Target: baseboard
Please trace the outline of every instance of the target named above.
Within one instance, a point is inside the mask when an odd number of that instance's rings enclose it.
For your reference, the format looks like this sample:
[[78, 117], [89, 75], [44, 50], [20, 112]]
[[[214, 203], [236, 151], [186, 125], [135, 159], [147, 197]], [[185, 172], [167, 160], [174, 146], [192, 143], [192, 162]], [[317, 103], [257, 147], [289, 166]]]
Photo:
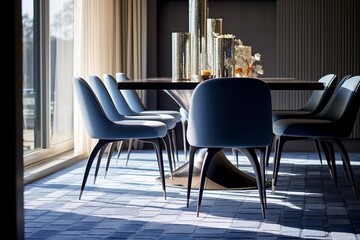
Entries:
[[79, 155], [74, 155], [72, 150], [68, 152], [64, 153], [50, 158], [35, 164], [29, 166], [24, 168], [24, 185], [25, 185], [32, 182], [42, 178], [58, 171], [78, 162], [85, 159], [86, 155], [85, 154]]

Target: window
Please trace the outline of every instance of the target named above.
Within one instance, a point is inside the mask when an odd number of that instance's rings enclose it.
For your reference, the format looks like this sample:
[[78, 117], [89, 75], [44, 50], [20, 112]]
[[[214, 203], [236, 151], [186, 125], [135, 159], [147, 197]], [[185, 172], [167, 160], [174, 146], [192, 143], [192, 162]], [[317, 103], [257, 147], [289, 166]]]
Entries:
[[41, 155], [47, 157], [67, 151], [73, 148], [73, 93], [72, 89], [73, 67], [73, 52], [74, 0], [22, 0], [23, 40], [23, 131], [24, 165], [28, 165], [42, 159]]

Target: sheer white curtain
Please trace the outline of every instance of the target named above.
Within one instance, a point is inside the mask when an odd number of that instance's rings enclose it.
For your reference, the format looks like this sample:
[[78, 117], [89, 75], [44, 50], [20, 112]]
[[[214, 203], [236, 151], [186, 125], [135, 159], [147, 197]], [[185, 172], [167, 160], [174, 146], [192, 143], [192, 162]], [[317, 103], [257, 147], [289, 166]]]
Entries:
[[[86, 79], [91, 74], [97, 75], [101, 78], [104, 73], [109, 73], [114, 75], [118, 72], [125, 72], [129, 77], [134, 78], [144, 77], [146, 71], [144, 62], [146, 51], [146, 47], [144, 39], [146, 35], [146, 0], [75, 0], [75, 12], [74, 23], [75, 27], [74, 36], [74, 76], [80, 76]], [[76, 101], [74, 101], [74, 149], [75, 153], [85, 153], [89, 154], [94, 143], [87, 135], [83, 125]]]
[[51, 83], [55, 85], [50, 87], [51, 91], [51, 101], [54, 103], [49, 107], [52, 108], [53, 115], [51, 123], [51, 145], [53, 145], [73, 138], [73, 113], [72, 109], [73, 103], [73, 95], [69, 94], [72, 90], [72, 83], [71, 81], [73, 69], [73, 61], [69, 60], [73, 54], [73, 26], [72, 22], [73, 18], [72, 4], [73, 0], [52, 0], [50, 9], [51, 45], [56, 47], [56, 51], [50, 51], [51, 55], [51, 65], [56, 66], [50, 70], [55, 71], [51, 74], [55, 77]]

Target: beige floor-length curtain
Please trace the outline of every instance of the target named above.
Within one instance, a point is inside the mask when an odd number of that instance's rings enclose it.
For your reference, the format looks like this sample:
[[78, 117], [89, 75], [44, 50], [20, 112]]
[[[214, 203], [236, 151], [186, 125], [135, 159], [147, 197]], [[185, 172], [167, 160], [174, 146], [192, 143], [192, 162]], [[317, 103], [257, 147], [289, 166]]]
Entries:
[[[72, 84], [71, 80], [73, 68], [73, 61], [69, 61], [69, 56], [72, 56], [73, 52], [73, 28], [69, 28], [68, 22], [70, 17], [74, 16], [68, 12], [69, 5], [65, 4], [66, 1], [55, 1], [51, 3], [52, 8], [56, 9], [61, 14], [58, 14], [56, 20], [52, 19], [50, 23], [52, 27], [51, 40], [51, 45], [57, 47], [54, 52], [51, 51], [51, 55], [52, 62], [55, 66], [53, 74], [54, 74], [54, 84], [51, 88], [52, 96], [54, 98], [52, 108], [52, 113], [53, 115], [51, 123], [52, 134], [50, 144], [56, 144], [62, 141], [72, 138], [73, 134], [73, 112], [69, 110], [69, 106], [72, 106], [73, 102], [73, 95], [68, 95], [72, 90]], [[56, 11], [55, 12], [49, 12], [52, 17]], [[72, 1], [67, 1], [68, 4]]]
[[[146, 0], [75, 0], [75, 13], [74, 22], [75, 26], [74, 39], [74, 76], [79, 76], [85, 79], [91, 74], [98, 75], [101, 79], [104, 73], [109, 73], [114, 75], [118, 72], [125, 72], [129, 77], [134, 78], [142, 77], [146, 71], [143, 59], [145, 59], [146, 47], [143, 37], [146, 32], [145, 20], [146, 16]], [[89, 154], [95, 142], [90, 139], [86, 133], [78, 108], [75, 95], [74, 118], [74, 153], [85, 153]]]

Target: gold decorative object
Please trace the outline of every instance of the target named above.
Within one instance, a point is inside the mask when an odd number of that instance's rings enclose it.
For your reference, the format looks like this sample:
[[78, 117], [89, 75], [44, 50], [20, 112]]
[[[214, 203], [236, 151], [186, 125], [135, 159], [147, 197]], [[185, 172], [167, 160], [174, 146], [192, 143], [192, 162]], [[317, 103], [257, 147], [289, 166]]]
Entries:
[[264, 74], [262, 67], [259, 63], [261, 59], [261, 54], [257, 53], [254, 55], [252, 55], [252, 47], [243, 45], [242, 41], [239, 39], [235, 39], [234, 54], [235, 52], [235, 76], [238, 77], [258, 77], [258, 75], [260, 75]]
[[191, 34], [191, 75], [198, 75], [200, 70], [200, 53], [207, 53], [206, 46], [206, 30], [207, 32], [206, 23], [208, 7], [208, 0], [189, 0], [189, 31]]
[[232, 35], [221, 35], [223, 36], [218, 36], [214, 38], [214, 66], [213, 73], [217, 78], [220, 77], [234, 77], [235, 75], [235, 70], [234, 47], [234, 36]]
[[181, 80], [190, 79], [191, 77], [191, 68], [190, 70], [191, 64], [190, 60], [191, 50], [191, 46], [190, 42], [191, 42], [190, 36], [191, 34], [187, 32], [173, 32], [172, 35], [172, 79], [175, 80]]
[[207, 21], [207, 50], [208, 62], [212, 70], [213, 68], [214, 70], [214, 40], [215, 34], [222, 34], [222, 19], [220, 18], [208, 18]]
[[[190, 59], [190, 78], [195, 79], [204, 78], [200, 76], [210, 75], [213, 77], [222, 77], [247, 76], [256, 77], [265, 73], [261, 66], [258, 62], [260, 62], [261, 54], [257, 53], [253, 56], [251, 54], [251, 46], [244, 46], [240, 39], [235, 39], [235, 36], [231, 34], [222, 34], [222, 18], [207, 18], [208, 12], [208, 0], [189, 0], [189, 32], [191, 36]], [[208, 57], [205, 65], [204, 56]]]

